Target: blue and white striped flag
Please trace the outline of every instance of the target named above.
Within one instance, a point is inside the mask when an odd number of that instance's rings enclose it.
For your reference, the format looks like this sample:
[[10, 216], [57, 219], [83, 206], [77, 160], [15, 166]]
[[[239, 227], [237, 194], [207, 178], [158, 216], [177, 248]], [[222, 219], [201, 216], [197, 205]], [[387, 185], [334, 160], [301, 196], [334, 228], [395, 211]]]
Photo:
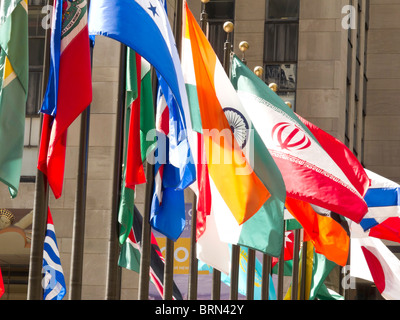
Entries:
[[361, 227], [366, 231], [390, 217], [396, 217], [400, 216], [400, 185], [369, 170], [364, 169], [371, 181], [371, 184], [364, 198], [368, 206], [368, 212], [360, 223]]
[[43, 262], [42, 274], [44, 274], [42, 281], [43, 293], [43, 300], [62, 300], [66, 293], [66, 288], [64, 276], [63, 271], [61, 264], [59, 252], [55, 232], [55, 230], [50, 210], [48, 208], [47, 227], [46, 234], [44, 243]]

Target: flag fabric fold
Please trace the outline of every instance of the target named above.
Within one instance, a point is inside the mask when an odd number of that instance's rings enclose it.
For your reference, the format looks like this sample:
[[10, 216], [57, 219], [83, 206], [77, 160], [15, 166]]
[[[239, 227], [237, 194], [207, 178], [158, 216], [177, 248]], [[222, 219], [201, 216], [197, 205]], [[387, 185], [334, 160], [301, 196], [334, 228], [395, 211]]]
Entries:
[[288, 197], [307, 202], [330, 210], [346, 217], [359, 223], [367, 211], [367, 206], [363, 198], [363, 190], [367, 189], [368, 178], [357, 160], [345, 146], [339, 141], [301, 119], [258, 77], [235, 56], [232, 62], [231, 79], [244, 107], [252, 122], [275, 161], [282, 174], [285, 184]]
[[133, 223], [133, 206], [135, 195], [136, 184], [140, 182], [139, 180], [126, 182], [127, 178], [138, 174], [142, 174], [144, 180], [144, 163], [147, 158], [151, 156], [155, 149], [156, 141], [152, 135], [155, 125], [153, 102], [151, 73], [150, 64], [131, 49], [127, 47], [126, 93], [125, 142], [124, 150], [123, 179], [121, 187], [121, 194], [118, 218], [120, 225], [120, 244], [123, 244], [128, 237]]
[[44, 274], [42, 284], [43, 282], [43, 300], [62, 300], [66, 293], [66, 288], [63, 270], [61, 263], [59, 251], [57, 243], [54, 225], [50, 210], [48, 207], [47, 220], [47, 226], [45, 238], [44, 242], [43, 261], [43, 266], [42, 273]]
[[[151, 207], [150, 219], [150, 223], [153, 228], [175, 242], [184, 230], [185, 224], [185, 207], [184, 190], [192, 184], [196, 179], [196, 172], [193, 160], [193, 156], [189, 142], [190, 122], [187, 122], [184, 116], [176, 101], [173, 97], [173, 93], [161, 74], [157, 71], [158, 85], [157, 93], [156, 124], [157, 145], [154, 155], [154, 171], [155, 178], [154, 189]], [[166, 1], [160, 1], [164, 3], [164, 9], [167, 13]]]
[[[60, 197], [62, 193], [65, 164], [67, 133], [68, 128], [72, 123], [90, 104], [92, 100], [91, 67], [91, 58], [87, 22], [87, 5], [86, 0], [71, 1], [67, 0], [56, 0], [55, 6], [51, 38], [50, 74], [42, 107], [43, 119], [37, 168], [44, 173], [56, 199]], [[75, 85], [73, 90], [71, 84]]]
[[25, 116], [26, 103], [28, 92], [28, 74], [29, 70], [28, 43], [28, 6], [26, 0], [19, 0], [15, 1], [4, 1], [0, 10], [0, 146], [1, 150], [0, 157], [0, 181], [6, 185], [12, 198], [16, 197], [18, 193], [22, 164], [22, 159], [24, 142]]

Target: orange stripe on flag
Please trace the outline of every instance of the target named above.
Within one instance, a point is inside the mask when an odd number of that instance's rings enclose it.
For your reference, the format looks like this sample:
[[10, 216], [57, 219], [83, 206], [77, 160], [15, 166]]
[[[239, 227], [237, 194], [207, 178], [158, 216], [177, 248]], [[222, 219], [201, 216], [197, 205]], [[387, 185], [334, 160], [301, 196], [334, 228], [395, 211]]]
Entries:
[[217, 58], [215, 53], [186, 5], [189, 35], [191, 43], [196, 80], [199, 105], [203, 130], [209, 173], [221, 195], [238, 223], [241, 224], [253, 216], [267, 200], [270, 196], [268, 190], [252, 170], [248, 163], [242, 150], [236, 141], [227, 120], [221, 105], [218, 99], [214, 84], [214, 75]]

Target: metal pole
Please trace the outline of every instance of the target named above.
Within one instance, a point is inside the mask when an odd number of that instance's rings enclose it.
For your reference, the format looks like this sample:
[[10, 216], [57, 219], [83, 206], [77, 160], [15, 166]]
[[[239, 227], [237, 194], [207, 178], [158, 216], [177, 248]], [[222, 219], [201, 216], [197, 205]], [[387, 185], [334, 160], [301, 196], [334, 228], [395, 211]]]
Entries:
[[272, 260], [271, 256], [267, 255], [268, 254], [263, 254], [263, 258], [262, 277], [262, 281], [261, 296], [261, 300], [268, 300], [269, 298], [269, 290], [270, 282], [269, 284], [270, 279], [271, 269], [271, 264]]
[[284, 250], [285, 238], [284, 240], [285, 234], [285, 225], [283, 228], [283, 241], [282, 248], [278, 263], [278, 276], [277, 295], [277, 300], [283, 300], [283, 290], [284, 270]]
[[197, 300], [198, 271], [198, 265], [196, 245], [196, 241], [197, 227], [196, 229], [197, 221], [197, 195], [193, 192], [192, 210], [191, 221], [191, 227], [190, 250], [190, 260], [189, 269], [188, 292], [188, 300]]
[[292, 285], [291, 300], [297, 300], [298, 298], [298, 290], [299, 262], [299, 258], [300, 238], [300, 229], [296, 229], [295, 231], [294, 229], [294, 236], [293, 257], [293, 264], [292, 281]]
[[247, 283], [246, 296], [247, 300], [253, 300], [254, 298], [254, 291], [255, 271], [255, 250], [249, 248], [248, 251], [247, 275]]
[[[148, 300], [149, 288], [150, 275], [149, 274], [150, 269], [151, 251], [151, 236], [150, 215], [151, 206], [152, 198], [154, 187], [154, 164], [147, 162], [146, 167], [146, 175], [145, 204], [143, 215], [142, 233], [141, 244], [142, 248], [141, 255], [140, 266], [138, 294], [138, 300]], [[154, 97], [154, 112], [156, 111], [156, 107], [157, 77], [156, 72], [154, 68], [152, 68], [152, 89]]]
[[81, 113], [81, 121], [80, 144], [78, 164], [77, 187], [76, 192], [75, 209], [72, 240], [71, 268], [70, 287], [70, 294], [69, 296], [70, 300], [81, 300], [83, 265], [84, 242], [85, 228], [86, 194], [87, 190], [87, 166], [88, 156], [89, 136], [90, 114], [90, 105]]
[[127, 47], [121, 43], [120, 59], [119, 82], [119, 89], [117, 109], [116, 129], [115, 138], [114, 164], [113, 185], [112, 207], [108, 248], [108, 270], [106, 288], [106, 300], [120, 300], [121, 280], [121, 269], [118, 265], [119, 253], [120, 253], [119, 236], [118, 214], [121, 192], [122, 163], [123, 155], [124, 129], [125, 108], [126, 90], [126, 67]]
[[307, 256], [307, 242], [305, 241], [303, 241], [302, 256], [301, 271], [301, 275], [300, 294], [300, 300], [305, 300], [305, 295], [306, 287], [305, 289], [306, 281], [306, 270], [307, 262], [306, 264]]
[[[35, 194], [33, 210], [32, 231], [29, 274], [27, 296], [27, 300], [39, 300], [43, 299], [42, 284], [41, 286], [42, 276], [43, 252], [45, 234], [47, 219], [48, 197], [48, 184], [45, 175], [39, 170], [36, 171]], [[45, 42], [44, 55], [45, 59], [44, 63], [42, 85], [41, 100], [43, 100], [48, 79], [50, 59], [50, 42], [51, 28], [47, 28], [45, 35]], [[53, 0], [47, 1], [47, 5], [53, 5]], [[41, 114], [41, 128], [42, 126], [43, 117]]]

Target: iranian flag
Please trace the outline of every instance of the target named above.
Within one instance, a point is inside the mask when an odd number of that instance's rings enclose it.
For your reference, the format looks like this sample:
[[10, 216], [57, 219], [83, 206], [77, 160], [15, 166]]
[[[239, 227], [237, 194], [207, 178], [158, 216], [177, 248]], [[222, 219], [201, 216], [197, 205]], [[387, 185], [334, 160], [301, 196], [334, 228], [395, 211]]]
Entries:
[[287, 197], [321, 207], [344, 216], [358, 223], [368, 211], [367, 205], [363, 197], [369, 185], [369, 180], [361, 165], [344, 144], [298, 116], [259, 78], [236, 57], [234, 57], [232, 63], [231, 79], [243, 105], [255, 128], [259, 133], [281, 172], [286, 186]]
[[211, 260], [227, 255], [226, 247], [221, 243], [221, 253], [216, 253], [216, 247], [219, 242], [241, 245], [256, 249], [274, 256], [279, 256], [283, 242], [283, 214], [286, 191], [282, 177], [274, 161], [245, 111], [228, 77], [206, 37], [190, 11], [186, 5], [186, 21], [182, 44], [182, 63], [186, 86], [189, 98], [191, 126], [195, 131], [191, 137], [191, 146], [199, 146], [196, 150], [198, 184], [197, 193], [203, 208], [210, 204], [209, 212], [202, 216], [202, 230], [198, 234], [198, 250], [200, 254], [210, 253], [214, 257], [209, 260], [203, 256], [197, 256], [204, 262], [214, 266]]

